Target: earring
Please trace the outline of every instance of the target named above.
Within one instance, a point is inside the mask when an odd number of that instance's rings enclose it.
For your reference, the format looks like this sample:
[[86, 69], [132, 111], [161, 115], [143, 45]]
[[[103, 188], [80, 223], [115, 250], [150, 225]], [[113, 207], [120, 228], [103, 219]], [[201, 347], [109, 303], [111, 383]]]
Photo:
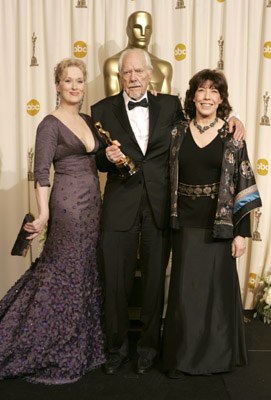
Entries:
[[58, 90], [56, 93], [56, 104], [55, 109], [57, 110], [59, 108], [60, 102], [60, 93]]
[[79, 113], [81, 109], [83, 104], [84, 98], [85, 93], [84, 95], [83, 93], [83, 96], [79, 103], [78, 104], [78, 105]]

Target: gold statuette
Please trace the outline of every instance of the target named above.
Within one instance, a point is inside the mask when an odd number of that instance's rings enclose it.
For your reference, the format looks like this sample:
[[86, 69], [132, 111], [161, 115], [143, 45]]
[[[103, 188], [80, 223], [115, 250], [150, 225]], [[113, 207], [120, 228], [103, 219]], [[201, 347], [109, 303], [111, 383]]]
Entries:
[[175, 9], [178, 9], [185, 8], [184, 1], [185, 0], [177, 0], [177, 3]]
[[77, 0], [77, 3], [76, 8], [87, 8], [86, 0]]
[[30, 66], [38, 66], [39, 64], [37, 62], [37, 58], [35, 57], [35, 53], [36, 43], [37, 37], [36, 37], [34, 32], [33, 31], [32, 40], [32, 55], [31, 62]]
[[31, 148], [28, 153], [28, 181], [34, 181], [33, 162], [33, 160], [34, 154], [33, 149]]
[[[119, 161], [115, 163], [115, 164], [119, 171], [121, 177], [123, 178], [127, 178], [135, 174], [138, 170], [134, 163], [129, 156], [127, 156], [123, 155], [123, 158]], [[95, 122], [95, 126], [98, 131], [99, 135], [105, 140], [108, 146], [114, 145], [113, 140], [112, 140], [108, 131], [103, 130], [101, 122], [97, 122], [96, 124]]]
[[261, 125], [270, 126], [270, 121], [268, 115], [267, 117], [268, 103], [270, 98], [267, 91], [266, 90], [264, 97], [263, 95], [264, 105], [264, 114], [261, 118], [260, 126]]
[[151, 79], [148, 86], [149, 90], [153, 89], [159, 92], [171, 94], [171, 84], [173, 71], [172, 66], [168, 61], [159, 58], [147, 50], [150, 43], [153, 28], [152, 27], [152, 18], [151, 14], [145, 11], [136, 11], [129, 16], [127, 22], [126, 31], [128, 38], [128, 43], [126, 48], [106, 59], [103, 68], [105, 91], [106, 97], [114, 95], [120, 92], [123, 86], [123, 80], [118, 71], [118, 63], [122, 52], [128, 49], [138, 48], [146, 51], [150, 57], [153, 68], [152, 71]]
[[218, 39], [219, 51], [219, 60], [217, 65], [217, 69], [219, 70], [223, 70], [224, 68], [223, 53], [223, 49], [224, 41], [221, 35], [219, 41]]
[[258, 231], [260, 219], [262, 213], [261, 213], [259, 208], [257, 208], [254, 215], [255, 215], [255, 227], [254, 231], [252, 235], [252, 240], [257, 241], [262, 241], [260, 232]]

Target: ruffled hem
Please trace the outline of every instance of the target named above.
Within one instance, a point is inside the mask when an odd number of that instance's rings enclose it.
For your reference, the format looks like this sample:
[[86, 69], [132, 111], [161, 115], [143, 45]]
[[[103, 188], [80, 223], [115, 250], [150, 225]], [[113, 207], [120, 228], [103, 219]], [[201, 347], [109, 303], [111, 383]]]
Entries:
[[90, 367], [82, 374], [72, 379], [67, 378], [65, 379], [54, 379], [31, 376], [26, 376], [22, 377], [22, 379], [30, 383], [34, 384], [55, 385], [71, 384], [76, 382], [83, 378], [86, 374], [94, 370], [99, 368], [103, 364], [105, 363], [106, 359], [100, 361], [96, 364], [95, 364]]

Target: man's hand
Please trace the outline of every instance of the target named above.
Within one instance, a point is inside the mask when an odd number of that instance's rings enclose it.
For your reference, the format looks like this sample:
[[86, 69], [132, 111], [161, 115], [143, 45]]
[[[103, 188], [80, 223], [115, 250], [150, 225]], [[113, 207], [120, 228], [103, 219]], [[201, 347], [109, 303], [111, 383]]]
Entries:
[[152, 95], [157, 96], [158, 93], [162, 93], [160, 92], [155, 91], [157, 90], [151, 89], [149, 90]]
[[106, 155], [109, 161], [115, 163], [119, 161], [124, 157], [122, 152], [121, 152], [119, 147], [121, 146], [119, 142], [116, 140], [113, 141], [114, 144], [106, 148]]
[[235, 126], [234, 139], [237, 140], [245, 140], [246, 136], [246, 134], [244, 126], [242, 122], [237, 118], [233, 116], [228, 120], [229, 130], [231, 133], [233, 130]]

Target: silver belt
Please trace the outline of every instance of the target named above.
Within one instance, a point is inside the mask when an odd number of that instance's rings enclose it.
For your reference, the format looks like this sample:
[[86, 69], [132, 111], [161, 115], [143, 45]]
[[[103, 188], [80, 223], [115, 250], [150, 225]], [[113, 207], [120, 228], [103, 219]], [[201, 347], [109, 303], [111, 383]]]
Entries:
[[202, 185], [191, 185], [187, 184], [179, 183], [178, 194], [180, 195], [192, 197], [192, 201], [199, 197], [210, 197], [213, 199], [219, 192], [219, 181], [218, 183], [214, 183]]

